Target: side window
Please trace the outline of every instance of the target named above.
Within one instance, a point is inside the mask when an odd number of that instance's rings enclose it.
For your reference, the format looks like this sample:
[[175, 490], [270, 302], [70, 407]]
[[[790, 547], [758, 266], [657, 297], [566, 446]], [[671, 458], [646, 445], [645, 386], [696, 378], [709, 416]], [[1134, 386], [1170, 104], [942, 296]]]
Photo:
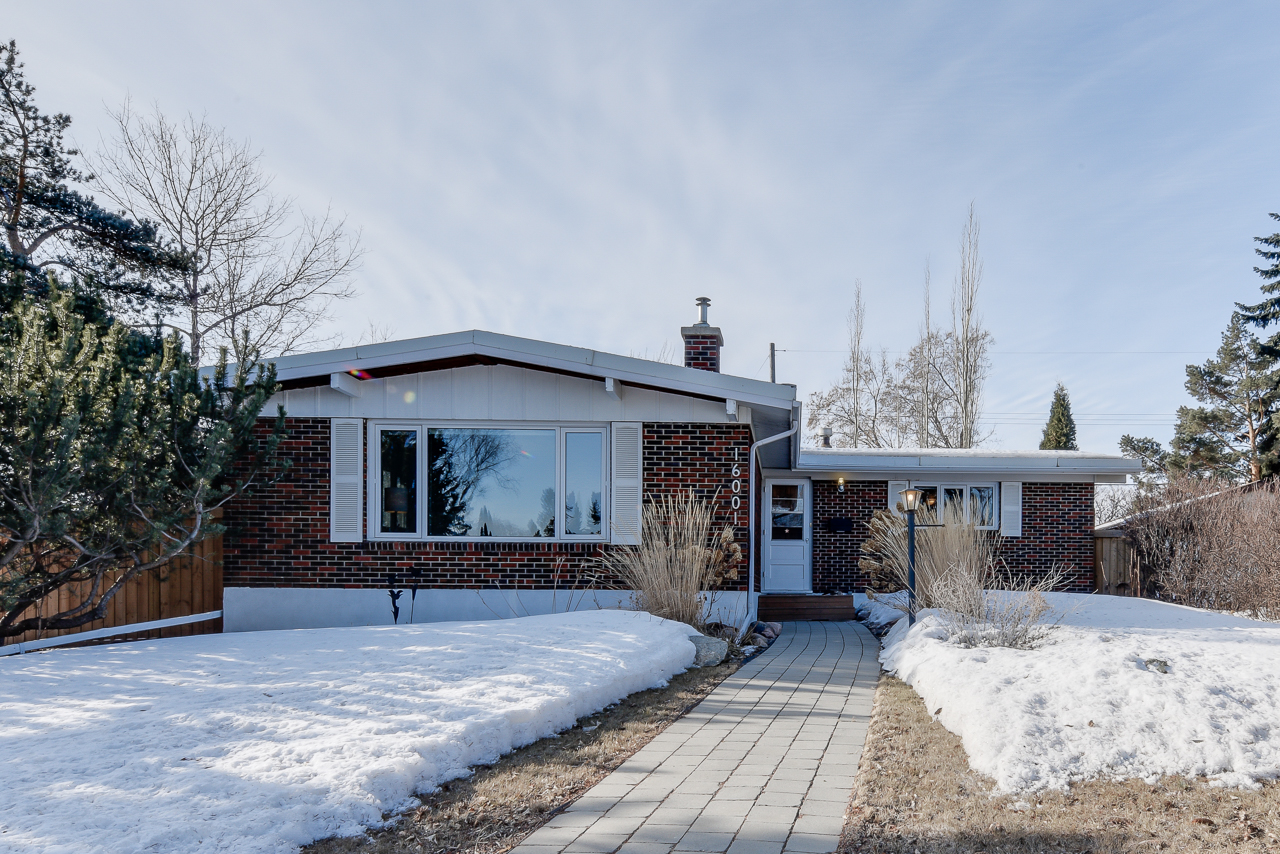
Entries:
[[586, 536], [600, 536], [604, 530], [604, 431], [567, 430], [564, 435], [564, 461], [563, 494], [564, 534], [569, 537]]
[[379, 434], [380, 499], [379, 532], [385, 534], [418, 534], [418, 474], [419, 466], [418, 429], [404, 429], [380, 429]]
[[970, 517], [973, 526], [980, 528], [994, 528], [996, 524], [995, 486], [991, 485], [975, 486], [969, 487]]

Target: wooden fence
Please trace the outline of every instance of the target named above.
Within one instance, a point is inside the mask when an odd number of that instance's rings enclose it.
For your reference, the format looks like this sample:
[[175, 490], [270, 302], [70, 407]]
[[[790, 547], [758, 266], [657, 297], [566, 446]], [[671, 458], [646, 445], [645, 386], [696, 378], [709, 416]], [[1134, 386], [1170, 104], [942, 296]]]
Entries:
[[[203, 541], [157, 570], [140, 575], [124, 585], [108, 604], [106, 618], [73, 629], [36, 631], [0, 640], [4, 644], [32, 641], [145, 622], [193, 615], [223, 609], [222, 538], [217, 536]], [[144, 632], [116, 635], [110, 641], [147, 639], [222, 632], [222, 622], [221, 618]], [[81, 601], [91, 584], [84, 582], [66, 586], [42, 606], [45, 613], [57, 613]], [[22, 617], [36, 614], [34, 608]]]
[[1095, 572], [1096, 590], [1101, 593], [1124, 596], [1142, 596], [1139, 559], [1132, 543], [1123, 531], [1115, 530], [1095, 531]]

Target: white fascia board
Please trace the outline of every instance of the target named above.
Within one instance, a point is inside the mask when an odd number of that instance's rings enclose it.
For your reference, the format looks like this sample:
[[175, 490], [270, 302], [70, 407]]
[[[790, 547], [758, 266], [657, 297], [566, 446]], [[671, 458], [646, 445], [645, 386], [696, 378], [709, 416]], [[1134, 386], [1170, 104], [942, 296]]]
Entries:
[[1103, 482], [1122, 482], [1126, 475], [1140, 473], [1140, 461], [1112, 455], [1093, 455], [1079, 452], [1066, 454], [1058, 452], [922, 452], [912, 449], [878, 453], [804, 450], [796, 470], [847, 476], [854, 474], [861, 478], [870, 473], [919, 479], [948, 475], [972, 475], [985, 472], [993, 477], [1014, 477], [1048, 479], [1070, 475], [1092, 480], [1095, 476], [1107, 478]]
[[767, 469], [767, 477], [790, 477], [803, 476], [816, 481], [835, 481], [842, 477], [848, 482], [869, 481], [885, 482], [899, 480], [907, 480], [915, 482], [984, 482], [1017, 481], [1031, 483], [1126, 483], [1126, 475], [1099, 474], [1066, 469], [1028, 470], [937, 469], [906, 472], [899, 470], [842, 470], [838, 469], [814, 470], [801, 468], [796, 470], [778, 469]]
[[482, 331], [469, 331], [409, 340], [283, 357], [275, 360], [280, 380], [387, 367], [409, 363], [478, 355], [554, 370], [568, 371], [631, 384], [657, 386], [666, 390], [734, 400], [749, 404], [790, 410], [796, 391], [793, 385], [771, 383], [591, 350]]

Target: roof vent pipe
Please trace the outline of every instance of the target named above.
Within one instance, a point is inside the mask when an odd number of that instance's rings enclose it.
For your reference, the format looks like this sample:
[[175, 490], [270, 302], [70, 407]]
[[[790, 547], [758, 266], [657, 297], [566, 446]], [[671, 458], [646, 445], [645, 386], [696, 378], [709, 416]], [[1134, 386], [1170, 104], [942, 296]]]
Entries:
[[833, 434], [833, 428], [828, 426], [822, 428], [822, 448], [827, 449], [831, 449], [831, 438]]
[[699, 320], [696, 326], [705, 327], [709, 326], [708, 312], [710, 301], [709, 297], [699, 297], [695, 299], [699, 309]]

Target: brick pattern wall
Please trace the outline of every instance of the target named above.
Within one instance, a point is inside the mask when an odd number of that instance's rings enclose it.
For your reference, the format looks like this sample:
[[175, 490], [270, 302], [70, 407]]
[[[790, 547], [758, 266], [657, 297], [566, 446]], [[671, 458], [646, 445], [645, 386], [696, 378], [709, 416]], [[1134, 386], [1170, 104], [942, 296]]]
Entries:
[[[861, 546], [867, 535], [867, 524], [876, 510], [884, 509], [887, 504], [887, 482], [867, 481], [846, 481], [845, 493], [840, 493], [836, 481], [813, 480], [812, 546], [813, 591], [817, 593], [860, 592], [865, 589], [868, 580], [858, 567]], [[849, 519], [852, 524], [852, 531], [845, 533], [830, 531], [830, 522], [834, 519]]]
[[[1023, 528], [1021, 538], [1005, 538], [1001, 556], [1010, 570], [1020, 573], [1043, 574], [1057, 566], [1069, 569], [1069, 577], [1062, 589], [1090, 591], [1094, 585], [1093, 485], [1072, 483], [1023, 483]], [[814, 480], [813, 485], [813, 590], [820, 593], [862, 591], [872, 580], [858, 568], [858, 559], [871, 514], [887, 506], [888, 482], [847, 481], [845, 493], [839, 493], [836, 482]], [[836, 518], [850, 519], [853, 529], [850, 533], [831, 532], [829, 522]]]
[[[387, 587], [387, 575], [395, 573], [401, 586], [412, 579], [423, 587], [561, 589], [580, 583], [580, 572], [591, 570], [606, 544], [539, 542], [393, 542], [329, 543], [329, 419], [291, 417], [282, 451], [293, 463], [284, 480], [233, 502], [225, 512], [224, 579], [226, 586], [265, 587]], [[708, 500], [720, 486], [717, 518], [735, 525], [744, 550], [746, 545], [746, 503], [736, 515], [731, 508], [731, 472], [735, 453], [745, 460], [751, 437], [747, 425], [646, 424], [644, 434], [645, 493], [651, 495], [691, 485]], [[745, 590], [745, 573], [736, 587]], [[747, 484], [743, 465], [742, 495]], [[259, 429], [270, 430], [265, 419]]]
[[[744, 560], [737, 583], [727, 583], [723, 589], [747, 589], [746, 560], [748, 553], [748, 501], [749, 482], [747, 461], [751, 443], [751, 433], [747, 424], [645, 423], [643, 443], [644, 487], [647, 499], [655, 495], [693, 488], [701, 500], [714, 501], [716, 530], [725, 524], [734, 526], [736, 540], [743, 552]], [[739, 509], [733, 509], [733, 466], [739, 464]]]
[[691, 335], [684, 336], [684, 367], [693, 368], [720, 373], [720, 353], [721, 347], [717, 335]]
[[1015, 572], [1035, 574], [1047, 572], [1057, 566], [1069, 572], [1069, 578], [1062, 588], [1080, 592], [1090, 592], [1095, 586], [1094, 559], [1094, 486], [1090, 483], [1024, 483], [1022, 507], [1023, 518], [1022, 537], [1005, 539], [1002, 556], [1008, 567]]

